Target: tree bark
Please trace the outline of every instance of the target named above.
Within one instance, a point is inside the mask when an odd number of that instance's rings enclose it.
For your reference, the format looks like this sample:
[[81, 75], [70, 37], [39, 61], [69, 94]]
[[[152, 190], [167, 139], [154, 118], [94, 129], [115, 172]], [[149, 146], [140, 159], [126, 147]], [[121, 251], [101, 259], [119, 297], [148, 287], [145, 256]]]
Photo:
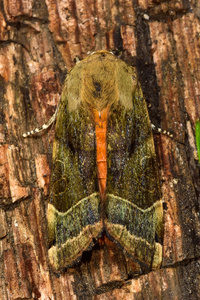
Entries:
[[[200, 116], [200, 21], [200, 6], [197, 0], [184, 1], [140, 0], [136, 1], [74, 0], [40, 0], [0, 0], [0, 181], [0, 299], [138, 299], [200, 299], [200, 222], [199, 217], [200, 167], [196, 153], [195, 136], [195, 122]], [[164, 208], [164, 227], [163, 260], [162, 269], [135, 277], [136, 266], [115, 244], [107, 239], [83, 255], [81, 262], [76, 266], [59, 275], [54, 274], [48, 265], [46, 207], [48, 198], [51, 167], [51, 157], [54, 129], [28, 139], [23, 139], [22, 134], [43, 124], [53, 115], [59, 100], [65, 76], [71, 67], [75, 65], [76, 58], [82, 59], [92, 52], [101, 49], [112, 51], [127, 62], [136, 66], [145, 97], [147, 102], [152, 123], [173, 133], [173, 138], [160, 134], [154, 133], [155, 147], [159, 164]]]

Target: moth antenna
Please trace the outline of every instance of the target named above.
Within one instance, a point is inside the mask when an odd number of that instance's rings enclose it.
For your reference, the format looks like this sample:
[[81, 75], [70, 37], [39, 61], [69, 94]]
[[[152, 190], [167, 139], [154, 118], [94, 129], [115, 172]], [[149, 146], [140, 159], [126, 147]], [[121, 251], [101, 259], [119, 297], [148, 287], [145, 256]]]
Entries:
[[46, 124], [44, 124], [41, 126], [35, 129], [30, 131], [30, 132], [24, 133], [21, 135], [25, 138], [29, 137], [29, 136], [37, 134], [44, 130], [45, 130], [51, 126], [56, 119], [59, 107], [59, 104], [54, 114], [53, 115]]
[[173, 137], [173, 133], [172, 135], [169, 131], [163, 130], [162, 129], [157, 127], [153, 124], [151, 124], [151, 129], [158, 132], [159, 133], [164, 134], [172, 138]]

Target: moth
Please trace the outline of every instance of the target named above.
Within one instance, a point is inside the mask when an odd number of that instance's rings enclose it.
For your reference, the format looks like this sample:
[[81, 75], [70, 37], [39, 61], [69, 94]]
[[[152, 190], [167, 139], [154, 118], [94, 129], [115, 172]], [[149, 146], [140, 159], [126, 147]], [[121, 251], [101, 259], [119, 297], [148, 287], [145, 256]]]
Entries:
[[147, 107], [137, 76], [136, 70], [112, 54], [106, 51], [97, 51], [80, 62], [70, 71], [66, 78], [58, 111], [53, 148], [53, 162], [49, 201], [47, 214], [49, 247], [48, 254], [50, 263], [55, 272], [72, 266], [81, 258], [83, 251], [90, 249], [98, 239], [104, 233], [138, 263], [150, 269], [160, 268], [162, 260], [163, 214], [159, 177], [152, 133]]

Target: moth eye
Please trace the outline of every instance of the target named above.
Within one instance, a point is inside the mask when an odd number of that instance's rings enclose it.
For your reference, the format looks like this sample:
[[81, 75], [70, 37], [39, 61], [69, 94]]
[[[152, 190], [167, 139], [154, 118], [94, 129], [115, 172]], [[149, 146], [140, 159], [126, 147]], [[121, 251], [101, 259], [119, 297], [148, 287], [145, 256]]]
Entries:
[[166, 210], [168, 209], [167, 203], [165, 202], [163, 202], [163, 209]]

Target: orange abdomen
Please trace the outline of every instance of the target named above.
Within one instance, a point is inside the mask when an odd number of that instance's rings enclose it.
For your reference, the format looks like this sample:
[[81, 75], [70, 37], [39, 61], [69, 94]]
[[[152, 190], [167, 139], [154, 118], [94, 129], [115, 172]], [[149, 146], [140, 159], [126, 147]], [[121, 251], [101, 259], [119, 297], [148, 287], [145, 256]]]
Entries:
[[105, 199], [106, 193], [107, 172], [107, 145], [106, 141], [107, 125], [108, 113], [109, 107], [107, 107], [100, 112], [95, 109], [93, 109], [94, 116], [95, 120], [96, 142], [96, 147], [97, 171], [99, 190], [101, 199]]

